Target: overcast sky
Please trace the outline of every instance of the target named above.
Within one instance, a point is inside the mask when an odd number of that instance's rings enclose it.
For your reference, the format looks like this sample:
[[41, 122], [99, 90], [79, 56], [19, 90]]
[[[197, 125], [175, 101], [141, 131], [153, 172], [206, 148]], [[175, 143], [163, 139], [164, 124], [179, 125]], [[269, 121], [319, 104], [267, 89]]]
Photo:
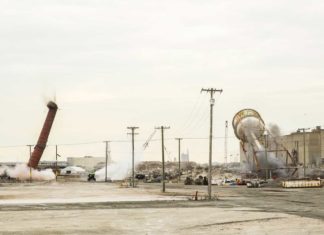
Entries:
[[[209, 95], [200, 93], [201, 88], [211, 87], [224, 89], [224, 93], [216, 99], [214, 136], [224, 137], [224, 120], [231, 122], [236, 112], [244, 108], [253, 108], [259, 111], [266, 123], [277, 123], [285, 135], [301, 127], [324, 126], [324, 1], [299, 0], [267, 1], [229, 1], [168, 0], [106, 1], [93, 0], [63, 1], [31, 1], [1, 0], [0, 5], [0, 103], [2, 111], [0, 115], [0, 161], [28, 161], [28, 150], [25, 144], [35, 144], [47, 112], [46, 102], [55, 97], [60, 108], [48, 144], [90, 143], [86, 145], [62, 146], [58, 148], [62, 157], [91, 155], [104, 156], [103, 140], [129, 140], [126, 127], [131, 125], [140, 126], [136, 144], [137, 157], [142, 160], [161, 160], [160, 141], [152, 142], [144, 152], [142, 145], [156, 126], [164, 125], [172, 127], [166, 131], [168, 158], [177, 157], [177, 146], [174, 137], [208, 138]], [[208, 140], [183, 140], [183, 151], [190, 150], [191, 161], [208, 162]], [[113, 160], [130, 159], [130, 143], [115, 143], [111, 144]], [[215, 139], [213, 160], [221, 162], [224, 157], [224, 138]], [[240, 151], [230, 125], [229, 153], [233, 158]], [[55, 158], [54, 148], [49, 146], [43, 159], [51, 160]], [[154, 138], [160, 138], [159, 132]]]

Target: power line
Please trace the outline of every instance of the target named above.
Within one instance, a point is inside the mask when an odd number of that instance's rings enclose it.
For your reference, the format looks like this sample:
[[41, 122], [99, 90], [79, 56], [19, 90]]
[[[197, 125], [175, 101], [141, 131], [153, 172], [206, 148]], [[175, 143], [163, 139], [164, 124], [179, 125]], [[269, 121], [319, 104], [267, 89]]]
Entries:
[[[189, 115], [189, 116], [182, 126], [182, 128], [179, 128], [179, 130], [177, 132], [182, 134], [186, 132], [192, 125], [193, 123], [197, 121], [197, 117], [200, 117], [203, 110], [204, 109], [203, 100], [204, 99], [200, 98], [198, 104], [198, 99], [194, 107]], [[198, 96], [200, 97], [202, 96]], [[202, 114], [204, 114], [203, 112]]]
[[[99, 144], [103, 142], [101, 141], [88, 141], [90, 142], [86, 142], [68, 143], [48, 144], [47, 147], [55, 147], [56, 145], [59, 146], [79, 146], [84, 145]], [[5, 146], [0, 146], [1, 149], [10, 148], [19, 148], [26, 147], [26, 145], [3, 145]], [[184, 137], [181, 139], [192, 140], [203, 140], [210, 139], [207, 137]], [[108, 142], [115, 143], [128, 143], [132, 141], [130, 140], [111, 140]], [[214, 136], [213, 139], [224, 139], [227, 137], [223, 136]], [[155, 139], [152, 139], [148, 142], [154, 142], [161, 141], [160, 137]], [[135, 140], [135, 142], [142, 142], [146, 140], [141, 139], [137, 139], [139, 140]], [[236, 139], [236, 137], [234, 136], [229, 136], [226, 138], [232, 139]], [[165, 140], [174, 140], [174, 138], [165, 138]], [[288, 142], [290, 141], [285, 141]]]
[[191, 125], [187, 126], [189, 127], [180, 134], [184, 135], [188, 133], [188, 132], [192, 132], [196, 130], [197, 130], [197, 128], [201, 129], [205, 127], [206, 125], [206, 120], [208, 120], [209, 113], [207, 109], [200, 114], [199, 116], [197, 113], [197, 119], [193, 120], [195, 121], [191, 123]]
[[0, 148], [4, 148], [2, 149], [9, 148], [15, 148], [26, 147], [26, 145], [9, 145], [7, 146], [0, 146]]
[[[75, 146], [84, 145], [99, 144], [103, 142], [101, 141], [88, 141], [90, 142], [86, 142], [66, 143], [62, 143], [52, 144], [48, 144], [47, 147], [55, 147], [56, 145], [61, 146]], [[0, 148], [15, 148], [26, 147], [26, 144], [22, 145], [6, 145], [0, 146]], [[207, 137], [184, 137], [181, 139], [194, 140], [199, 140], [210, 139]], [[110, 140], [111, 143], [127, 143], [131, 142], [131, 140]], [[213, 136], [213, 139], [224, 139], [227, 137], [223, 136]], [[152, 142], [161, 141], [160, 137], [155, 139], [151, 139], [150, 142]], [[137, 139], [139, 140], [135, 140], [135, 142], [141, 142], [146, 141], [143, 139]], [[226, 138], [232, 139], [236, 139], [236, 137], [234, 136], [229, 136]], [[165, 138], [165, 140], [174, 140], [174, 138]]]
[[[205, 121], [208, 119], [209, 114], [208, 109], [204, 109], [203, 107], [205, 107], [202, 105], [200, 110], [196, 113], [194, 120], [193, 118], [192, 120], [181, 132], [177, 132], [179, 133], [183, 136], [187, 135], [189, 132], [193, 132], [199, 129], [205, 129], [205, 126], [206, 128], [208, 122]], [[215, 99], [215, 104], [219, 100], [219, 96]]]

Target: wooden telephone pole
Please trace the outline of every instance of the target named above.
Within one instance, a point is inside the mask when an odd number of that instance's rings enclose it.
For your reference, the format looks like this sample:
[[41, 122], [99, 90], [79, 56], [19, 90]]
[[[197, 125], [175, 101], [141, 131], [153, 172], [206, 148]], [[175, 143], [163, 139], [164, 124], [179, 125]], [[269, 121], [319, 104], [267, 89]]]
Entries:
[[181, 180], [181, 158], [180, 160], [181, 156], [181, 142], [182, 138], [175, 138], [178, 142], [178, 163], [179, 179], [179, 183]]
[[[35, 145], [27, 145], [29, 148], [29, 158], [31, 158], [32, 154], [32, 147]], [[30, 182], [32, 182], [32, 168], [30, 167], [29, 166], [30, 170], [29, 168], [30, 172]]]
[[209, 143], [209, 162], [208, 181], [208, 197], [210, 201], [212, 198], [212, 157], [212, 147], [213, 129], [213, 108], [215, 103], [214, 94], [217, 92], [221, 93], [224, 91], [221, 89], [222, 90], [211, 88], [207, 89], [201, 89], [201, 92], [205, 92], [210, 93], [211, 97], [210, 98], [210, 124]]
[[131, 130], [131, 133], [127, 133], [131, 135], [132, 135], [132, 186], [134, 189], [135, 185], [135, 168], [134, 157], [135, 153], [134, 148], [134, 136], [139, 134], [134, 131], [140, 127], [136, 127], [132, 126], [133, 127], [128, 127], [126, 128]]
[[110, 161], [109, 156], [110, 158], [109, 154], [110, 156], [110, 142], [112, 141], [103, 141], [105, 144], [105, 165], [106, 163], [105, 170], [105, 182], [109, 181], [108, 180], [107, 174], [108, 162]]
[[157, 127], [154, 129], [160, 129], [161, 131], [161, 135], [162, 151], [162, 192], [165, 192], [165, 164], [164, 153], [165, 149], [164, 144], [164, 130], [169, 129], [170, 129], [170, 127], [160, 126], [162, 127]]

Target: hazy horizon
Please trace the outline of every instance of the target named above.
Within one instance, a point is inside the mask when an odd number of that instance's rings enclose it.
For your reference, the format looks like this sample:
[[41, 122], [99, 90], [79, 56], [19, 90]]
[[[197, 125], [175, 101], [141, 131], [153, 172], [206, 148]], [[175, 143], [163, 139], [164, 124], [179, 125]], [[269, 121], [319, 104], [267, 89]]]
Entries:
[[[300, 128], [324, 125], [322, 107], [324, 103], [324, 47], [323, 16], [324, 2], [320, 1], [221, 1], [150, 1], [146, 0], [132, 1], [33, 1], [23, 2], [14, 0], [0, 2], [0, 78], [0, 104], [3, 110], [0, 116], [0, 161], [27, 161], [29, 152], [27, 144], [35, 144], [47, 113], [46, 102], [55, 98], [59, 108], [43, 160], [55, 160], [55, 150], [53, 145], [59, 144], [59, 152], [63, 157], [104, 156], [105, 150], [104, 140], [112, 140], [111, 151], [113, 160], [130, 159], [131, 149], [127, 126], [139, 126], [136, 144], [136, 159], [149, 161], [161, 160], [161, 143], [154, 140], [144, 152], [142, 146], [156, 126], [166, 125], [172, 128], [165, 131], [167, 153], [166, 159], [178, 157], [176, 137], [191, 138], [182, 141], [182, 152], [189, 150], [191, 160], [198, 162], [208, 162], [209, 94], [200, 93], [201, 88], [212, 87], [225, 90], [222, 95], [217, 94], [214, 115], [214, 147], [213, 162], [224, 162], [224, 147], [225, 121], [229, 120], [229, 133], [228, 154], [234, 157], [239, 153], [239, 144], [230, 125], [236, 112], [244, 108], [256, 109], [267, 124], [276, 123], [285, 135]], [[160, 132], [156, 132], [154, 139], [160, 138]]]

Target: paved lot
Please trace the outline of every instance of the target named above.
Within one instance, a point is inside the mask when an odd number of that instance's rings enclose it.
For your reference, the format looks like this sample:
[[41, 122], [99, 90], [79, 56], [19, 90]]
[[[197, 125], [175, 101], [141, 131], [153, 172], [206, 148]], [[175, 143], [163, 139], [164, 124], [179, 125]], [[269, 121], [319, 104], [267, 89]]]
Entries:
[[160, 193], [160, 184], [144, 184], [135, 189], [129, 188], [120, 188], [118, 184], [90, 183], [52, 183], [0, 185], [0, 234], [217, 234], [323, 234], [324, 228], [324, 207], [323, 203], [324, 189], [299, 189], [289, 190], [278, 188], [248, 189], [244, 187], [214, 187], [213, 191], [217, 194], [219, 200], [213, 201], [190, 201], [186, 200], [198, 190], [201, 196], [208, 190], [204, 187], [176, 185], [168, 185], [166, 194]]

